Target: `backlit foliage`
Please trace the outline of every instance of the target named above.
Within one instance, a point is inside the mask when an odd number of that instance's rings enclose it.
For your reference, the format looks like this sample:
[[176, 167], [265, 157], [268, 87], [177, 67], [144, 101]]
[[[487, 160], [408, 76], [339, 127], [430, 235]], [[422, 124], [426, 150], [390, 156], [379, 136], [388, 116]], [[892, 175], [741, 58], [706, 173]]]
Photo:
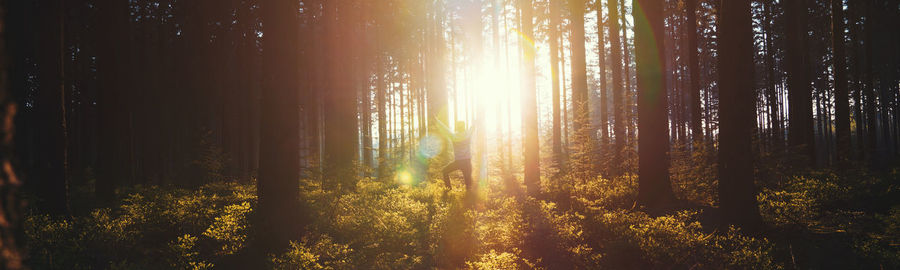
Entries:
[[[766, 186], [759, 197], [761, 209], [768, 224], [779, 231], [791, 232], [790, 236], [749, 236], [734, 228], [718, 229], [707, 224], [708, 208], [682, 210], [657, 216], [629, 209], [636, 195], [636, 177], [629, 174], [613, 179], [597, 177], [588, 181], [577, 181], [568, 207], [552, 200], [529, 198], [505, 189], [502, 181], [490, 179], [478, 193], [468, 195], [459, 188], [446, 192], [438, 185], [423, 183], [417, 186], [400, 185], [362, 178], [353, 192], [342, 193], [322, 190], [318, 181], [300, 181], [302, 195], [311, 221], [303, 238], [290, 244], [283, 252], [268, 255], [269, 266], [276, 269], [407, 269], [431, 267], [481, 269], [551, 269], [561, 267], [575, 269], [620, 268], [669, 269], [780, 269], [793, 267], [796, 262], [809, 266], [813, 259], [803, 254], [840, 243], [850, 252], [847, 261], [857, 261], [860, 266], [894, 268], [900, 265], [900, 251], [897, 247], [900, 212], [897, 206], [875, 215], [859, 211], [859, 205], [834, 206], [866, 196], [876, 201], [896, 193], [895, 184], [885, 184], [882, 178], [862, 175], [857, 182], [831, 173], [818, 172], [792, 178], [782, 186]], [[163, 269], [212, 269], [242, 255], [254, 241], [253, 217], [256, 200], [253, 184], [206, 184], [195, 191], [157, 187], [141, 187], [125, 190], [117, 207], [97, 209], [89, 214], [66, 219], [30, 214], [25, 225], [34, 269]], [[785, 240], [811, 243], [807, 246], [786, 245]]]

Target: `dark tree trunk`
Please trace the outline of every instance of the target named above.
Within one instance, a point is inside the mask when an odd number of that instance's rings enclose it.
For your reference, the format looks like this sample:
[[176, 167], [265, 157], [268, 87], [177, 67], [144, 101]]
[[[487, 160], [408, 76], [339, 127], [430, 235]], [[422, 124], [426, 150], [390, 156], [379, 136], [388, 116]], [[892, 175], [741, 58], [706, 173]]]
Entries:
[[[588, 89], [587, 88], [586, 65], [585, 51], [584, 14], [585, 7], [584, 0], [569, 0], [570, 24], [571, 30], [570, 41], [572, 54], [571, 59], [572, 89], [573, 123], [573, 129], [576, 134], [586, 131], [589, 125]], [[582, 138], [583, 141], [589, 138]]]
[[844, 38], [844, 29], [843, 0], [831, 0], [833, 61], [835, 108], [835, 132], [837, 144], [837, 159], [839, 163], [849, 158], [848, 154], [850, 150], [850, 122], [849, 107], [848, 82], [846, 72], [846, 64]]
[[257, 185], [259, 208], [258, 226], [260, 246], [266, 252], [277, 251], [287, 246], [289, 241], [300, 235], [298, 228], [302, 228], [299, 218], [299, 141], [299, 81], [295, 78], [299, 70], [298, 45], [299, 26], [297, 2], [287, 1], [261, 3], [261, 17], [265, 34], [262, 41], [263, 80], [261, 102], [259, 175]]
[[602, 14], [603, 8], [600, 0], [596, 0], [596, 12], [598, 20], [597, 28], [598, 44], [598, 59], [600, 100], [600, 104], [595, 108], [600, 111], [599, 116], [600, 119], [598, 128], [600, 128], [600, 141], [604, 150], [609, 142], [609, 119], [608, 114], [609, 110], [607, 76], [606, 53], [604, 26]]
[[775, 53], [776, 54], [773, 35], [775, 35], [774, 24], [774, 3], [764, 2], [764, 18], [763, 27], [765, 35], [765, 65], [767, 72], [766, 94], [769, 111], [769, 120], [771, 127], [771, 140], [770, 142], [773, 147], [772, 152], [778, 152], [783, 150], [784, 141], [783, 138], [783, 122], [780, 116], [779, 95], [778, 96], [777, 86], [780, 82], [780, 78], [776, 78]]
[[637, 89], [638, 128], [641, 132], [638, 138], [639, 174], [638, 203], [653, 209], [658, 209], [673, 201], [674, 197], [668, 174], [669, 166], [668, 152], [669, 146], [665, 68], [665, 56], [663, 14], [663, 0], [636, 0], [633, 4]]
[[357, 158], [359, 129], [358, 128], [357, 92], [353, 84], [354, 78], [347, 78], [346, 70], [352, 70], [353, 53], [349, 45], [356, 41], [348, 39], [355, 36], [352, 18], [356, 18], [353, 3], [338, 3], [328, 2], [324, 17], [326, 21], [326, 27], [326, 50], [328, 57], [326, 79], [329, 90], [326, 96], [325, 117], [325, 133], [324, 137], [325, 149], [325, 179], [327, 186], [350, 190], [355, 189], [356, 170], [354, 162]]
[[720, 2], [719, 41], [719, 87], [720, 93], [719, 178], [719, 189], [720, 207], [724, 223], [739, 226], [747, 232], [756, 232], [762, 224], [756, 199], [756, 188], [754, 182], [753, 156], [747, 153], [752, 153], [752, 139], [755, 122], [755, 99], [752, 69], [746, 68], [753, 66], [753, 36], [750, 9], [750, 0], [730, 0]]
[[688, 93], [689, 109], [691, 116], [690, 125], [691, 133], [694, 143], [702, 142], [704, 138], [701, 117], [701, 99], [700, 95], [701, 91], [699, 69], [699, 57], [697, 39], [698, 35], [696, 26], [697, 24], [697, 9], [696, 5], [698, 0], [685, 0], [686, 24], [687, 46], [686, 55], [688, 59], [689, 79]]
[[873, 68], [875, 61], [875, 55], [874, 50], [877, 49], [874, 45], [877, 24], [874, 19], [875, 15], [874, 5], [873, 1], [866, 1], [861, 1], [865, 18], [864, 26], [864, 45], [863, 49], [865, 57], [863, 69], [864, 82], [863, 91], [865, 123], [866, 142], [865, 147], [866, 158], [870, 165], [874, 165], [880, 162], [877, 156], [877, 131], [878, 133], [877, 122], [875, 92], [875, 82]]
[[[23, 269], [25, 237], [23, 227], [23, 202], [20, 192], [22, 181], [17, 175], [13, 165], [14, 159], [14, 119], [17, 109], [16, 98], [20, 98], [13, 94], [9, 88], [11, 84], [10, 79], [15, 80], [20, 78], [11, 78], [8, 73], [11, 59], [18, 56], [10, 57], [7, 53], [7, 47], [14, 53], [20, 53], [22, 48], [15, 48], [22, 45], [25, 28], [25, 12], [19, 8], [23, 1], [14, 1], [13, 6], [8, 8], [7, 0], [0, 0], [0, 128], [0, 171], [0, 199], [0, 219], [5, 220], [0, 225], [0, 269]], [[23, 67], [11, 67], [14, 69]]]
[[389, 148], [388, 144], [387, 113], [385, 106], [387, 101], [385, 97], [387, 91], [386, 86], [386, 82], [388, 79], [388, 69], [383, 61], [384, 57], [378, 56], [376, 63], [377, 80], [376, 87], [376, 103], [378, 118], [378, 162], [377, 177], [381, 182], [386, 182], [389, 171], [389, 164], [388, 160]]
[[618, 4], [617, 0], [608, 0], [608, 29], [610, 44], [610, 61], [612, 73], [612, 81], [613, 127], [613, 133], [615, 140], [613, 166], [612, 164], [613, 177], [622, 174], [621, 170], [625, 144], [625, 135], [624, 94], [622, 71], [623, 73], [621, 39], [619, 30], [620, 26], [619, 23]]
[[107, 205], [113, 202], [115, 187], [121, 183], [129, 183], [131, 178], [131, 163], [128, 158], [131, 154], [129, 143], [130, 134], [129, 121], [130, 108], [128, 100], [129, 91], [124, 77], [129, 61], [127, 60], [129, 39], [126, 28], [129, 23], [129, 7], [126, 1], [105, 1], [97, 4], [98, 22], [97, 46], [99, 54], [97, 58], [97, 69], [99, 85], [97, 106], [99, 115], [98, 124], [99, 133], [98, 172], [96, 183], [96, 196], [101, 205]]
[[785, 17], [789, 20], [786, 24], [786, 36], [787, 42], [786, 59], [788, 75], [789, 125], [789, 146], [805, 159], [799, 165], [805, 167], [815, 163], [814, 131], [812, 105], [812, 91], [809, 70], [810, 63], [808, 53], [807, 43], [808, 9], [807, 0], [797, 0], [785, 2]]
[[34, 178], [39, 184], [39, 196], [41, 200], [38, 206], [52, 215], [68, 215], [68, 186], [66, 166], [67, 145], [65, 108], [66, 102], [65, 62], [64, 25], [64, 0], [42, 1], [38, 6], [40, 22], [38, 38], [39, 52], [36, 56], [36, 61], [38, 65], [38, 75], [40, 82], [35, 99], [35, 111], [38, 118], [38, 130], [36, 141], [39, 153], [35, 170], [32, 174]]

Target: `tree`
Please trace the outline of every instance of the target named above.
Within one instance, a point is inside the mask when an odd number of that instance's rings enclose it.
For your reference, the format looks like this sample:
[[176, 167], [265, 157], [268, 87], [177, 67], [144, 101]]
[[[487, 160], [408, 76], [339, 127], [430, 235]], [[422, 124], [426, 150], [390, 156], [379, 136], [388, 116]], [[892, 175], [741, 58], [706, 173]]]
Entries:
[[719, 90], [720, 94], [719, 113], [720, 117], [719, 150], [719, 186], [720, 210], [724, 223], [738, 226], [747, 231], [757, 231], [762, 223], [756, 199], [756, 188], [754, 182], [754, 171], [752, 154], [752, 139], [755, 122], [755, 98], [752, 69], [746, 68], [753, 66], [753, 36], [750, 11], [750, 0], [730, 0], [720, 2], [719, 39]]
[[695, 143], [703, 141], [703, 130], [702, 126], [700, 106], [701, 102], [700, 89], [699, 60], [697, 40], [698, 36], [697, 29], [697, 9], [696, 5], [698, 0], [685, 0], [686, 23], [687, 47], [687, 51], [686, 55], [688, 59], [689, 79], [690, 80], [688, 92], [689, 98], [689, 110], [691, 114], [690, 126], [692, 139]]
[[612, 73], [612, 81], [613, 126], [613, 133], [615, 140], [613, 166], [614, 175], [618, 175], [622, 173], [620, 168], [620, 164], [623, 160], [622, 156], [625, 148], [625, 133], [624, 96], [623, 79], [622, 75], [623, 71], [621, 41], [618, 8], [618, 4], [617, 0], [608, 0], [608, 29], [610, 44], [610, 61]]
[[849, 107], [848, 82], [846, 72], [846, 64], [844, 40], [844, 29], [843, 4], [843, 0], [831, 0], [832, 24], [833, 67], [834, 71], [835, 119], [835, 132], [837, 144], [837, 153], [839, 162], [848, 158], [848, 154], [850, 150], [850, 120]]
[[807, 0], [785, 1], [785, 16], [789, 21], [786, 25], [786, 37], [787, 41], [786, 52], [786, 58], [788, 77], [789, 127], [789, 145], [806, 159], [801, 166], [807, 166], [815, 163], [815, 155], [812, 104], [812, 89], [810, 85], [809, 62], [807, 43], [808, 10]]
[[608, 114], [609, 110], [608, 101], [607, 73], [606, 56], [606, 50], [603, 25], [604, 26], [602, 13], [603, 9], [602, 2], [601, 0], [596, 0], [596, 7], [595, 7], [598, 20], [597, 26], [598, 46], [598, 56], [600, 103], [598, 107], [600, 120], [599, 124], [600, 132], [600, 141], [604, 148], [609, 144], [609, 133]]
[[299, 26], [297, 1], [274, 1], [261, 4], [261, 16], [264, 32], [262, 43], [263, 81], [260, 122], [260, 162], [257, 192], [259, 203], [259, 214], [257, 226], [261, 248], [268, 252], [279, 250], [288, 245], [288, 241], [299, 236], [298, 226], [299, 164], [299, 81], [295, 79], [299, 68], [298, 55]]
[[68, 187], [66, 165], [66, 109], [65, 59], [65, 45], [63, 37], [64, 29], [64, 4], [62, 0], [42, 1], [39, 9], [40, 25], [38, 37], [39, 51], [37, 58], [40, 82], [35, 104], [37, 117], [39, 118], [37, 138], [37, 146], [42, 154], [37, 156], [38, 163], [33, 173], [40, 183], [41, 208], [54, 215], [68, 215]]
[[324, 126], [325, 180], [326, 186], [330, 188], [337, 187], [347, 190], [355, 189], [356, 184], [355, 161], [357, 156], [359, 136], [358, 121], [357, 90], [353, 84], [357, 74], [347, 72], [353, 69], [352, 62], [356, 54], [350, 44], [357, 41], [352, 38], [357, 36], [354, 20], [357, 16], [358, 7], [353, 2], [338, 2], [330, 1], [325, 3], [326, 8], [323, 17], [326, 36], [324, 40], [326, 44], [326, 85], [329, 90], [326, 95], [325, 118]]
[[[524, 182], [530, 195], [534, 196], [540, 194], [540, 166], [537, 110], [538, 110], [535, 81], [535, 61], [534, 63], [535, 51], [534, 46], [530, 46], [526, 45], [524, 49], [524, 66], [525, 64], [523, 78], [527, 81], [523, 82], [522, 111], [524, 134]], [[532, 15], [533, 11], [532, 0], [520, 0], [520, 8], [522, 11], [522, 17], [523, 33], [527, 38], [527, 40], [534, 40], [533, 17]]]
[[130, 133], [128, 116], [130, 111], [127, 101], [129, 92], [127, 88], [125, 79], [128, 62], [126, 56], [129, 49], [128, 36], [125, 28], [129, 23], [127, 2], [121, 1], [104, 1], [97, 4], [98, 22], [99, 29], [96, 38], [98, 50], [97, 62], [98, 92], [97, 103], [99, 116], [98, 123], [99, 129], [98, 134], [99, 141], [104, 142], [99, 145], [97, 166], [98, 174], [96, 185], [96, 196], [102, 205], [112, 203], [115, 189], [118, 183], [127, 182], [131, 179], [131, 162], [126, 158], [131, 156], [130, 148], [128, 144]]
[[[574, 114], [573, 127], [576, 133], [585, 132], [590, 124], [589, 119], [588, 92], [587, 85], [585, 49], [584, 16], [585, 7], [584, 0], [569, 0], [569, 9], [571, 33], [570, 37], [571, 51], [572, 101]], [[585, 137], [580, 140], [588, 140], [589, 138]]]
[[[7, 15], [7, 0], [0, 0], [0, 128], [0, 168], [0, 186], [4, 187], [0, 191], [0, 219], [5, 220], [0, 225], [0, 269], [23, 269], [24, 252], [23, 207], [23, 202], [19, 194], [22, 183], [21, 179], [17, 177], [13, 163], [14, 129], [14, 119], [17, 109], [14, 96], [9, 89], [10, 81], [8, 65], [10, 57], [7, 56], [8, 36], [18, 37], [13, 34], [7, 35], [7, 29], [22, 26], [15, 23], [23, 23], [21, 19], [25, 14], [12, 12], [12, 16]], [[17, 17], [15, 22], [9, 17]]]
[[[549, 15], [548, 38], [549, 48], [552, 90], [552, 133], [551, 144], [557, 167], [562, 154], [562, 141], [561, 137], [562, 133], [561, 127], [560, 92], [559, 56], [558, 51], [559, 51], [560, 23], [560, 6], [558, 0], [548, 0], [550, 10]], [[496, 34], [496, 29], [495, 32], [495, 44], [497, 43]], [[495, 14], [492, 18], [497, 18]], [[494, 19], [494, 24], [496, 24], [496, 19]], [[495, 4], [497, 0], [493, 0]]]
[[674, 196], [669, 179], [668, 141], [669, 137], [668, 128], [666, 82], [664, 71], [665, 48], [664, 44], [663, 5], [663, 0], [636, 0], [633, 4], [637, 89], [638, 129], [642, 132], [638, 136], [639, 173], [638, 203], [653, 208], [660, 209], [664, 204], [674, 201]]

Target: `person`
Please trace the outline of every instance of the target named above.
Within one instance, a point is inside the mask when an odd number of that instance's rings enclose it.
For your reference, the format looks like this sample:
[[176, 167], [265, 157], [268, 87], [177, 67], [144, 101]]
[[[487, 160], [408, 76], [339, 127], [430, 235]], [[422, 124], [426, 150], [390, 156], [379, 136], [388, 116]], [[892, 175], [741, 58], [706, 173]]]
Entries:
[[449, 128], [439, 120], [437, 120], [437, 126], [443, 131], [442, 133], [451, 140], [453, 147], [454, 161], [444, 167], [442, 171], [444, 183], [448, 189], [452, 187], [450, 180], [450, 174], [458, 170], [462, 172], [465, 185], [467, 189], [472, 189], [472, 176], [471, 153], [470, 147], [472, 135], [475, 128], [466, 129], [465, 122], [461, 121], [456, 122], [456, 132], [451, 132]]

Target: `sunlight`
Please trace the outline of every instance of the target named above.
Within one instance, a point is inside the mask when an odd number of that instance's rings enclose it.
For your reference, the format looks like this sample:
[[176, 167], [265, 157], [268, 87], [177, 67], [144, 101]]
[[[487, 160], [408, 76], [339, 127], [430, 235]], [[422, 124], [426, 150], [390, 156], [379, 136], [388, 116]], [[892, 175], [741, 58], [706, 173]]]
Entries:
[[412, 175], [409, 171], [404, 169], [405, 170], [402, 170], [396, 174], [397, 182], [398, 183], [402, 185], [406, 185], [408, 186], [413, 184], [413, 179]]
[[484, 50], [481, 59], [474, 60], [457, 67], [457, 73], [466, 74], [470, 76], [459, 76], [456, 81], [456, 101], [465, 104], [454, 107], [451, 115], [457, 116], [452, 121], [464, 121], [469, 125], [479, 117], [483, 117], [484, 125], [489, 128], [483, 131], [496, 136], [496, 127], [503, 124], [508, 117], [511, 122], [513, 132], [517, 133], [520, 121], [521, 103], [520, 87], [522, 78], [519, 67], [521, 61], [516, 57], [517, 53], [511, 53], [508, 60], [504, 54], [498, 55], [490, 50]]

